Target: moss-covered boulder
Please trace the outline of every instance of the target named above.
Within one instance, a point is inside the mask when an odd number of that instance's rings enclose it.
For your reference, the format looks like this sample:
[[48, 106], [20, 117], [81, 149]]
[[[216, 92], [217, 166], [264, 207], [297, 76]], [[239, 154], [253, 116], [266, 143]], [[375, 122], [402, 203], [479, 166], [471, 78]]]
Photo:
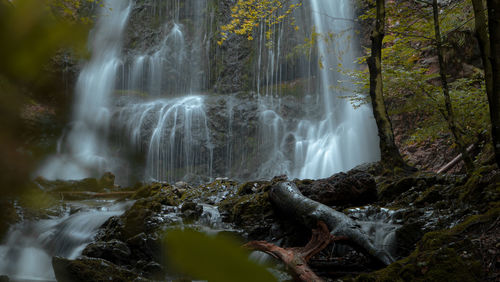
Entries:
[[131, 255], [131, 252], [129, 248], [124, 242], [114, 239], [107, 242], [100, 241], [96, 242], [90, 244], [83, 250], [82, 255], [96, 258], [101, 258], [107, 260], [116, 264], [126, 263], [129, 259]]
[[375, 180], [371, 174], [358, 170], [352, 170], [346, 173], [337, 173], [328, 178], [316, 180], [307, 180], [295, 181], [296, 185], [304, 196], [329, 206], [355, 206], [364, 205], [375, 202], [377, 199], [377, 192]]
[[99, 281], [109, 281], [122, 282], [133, 281], [138, 278], [138, 275], [103, 259], [91, 258], [81, 258], [74, 260], [70, 260], [59, 257], [53, 257], [52, 263], [57, 281], [64, 282], [76, 282]]
[[481, 263], [484, 262], [484, 255], [482, 252], [481, 239], [471, 239], [486, 235], [497, 237], [498, 230], [490, 230], [500, 215], [500, 204], [492, 204], [490, 209], [486, 214], [472, 216], [468, 218], [462, 223], [450, 229], [431, 232], [427, 233], [417, 245], [416, 250], [412, 252], [409, 256], [396, 262], [385, 268], [375, 272], [361, 275], [355, 278], [344, 278], [343, 281], [483, 281], [488, 279], [489, 271], [484, 271], [487, 266]]
[[249, 238], [254, 239], [264, 239], [268, 236], [274, 222], [276, 222], [275, 214], [272, 206], [270, 202], [268, 193], [271, 183], [269, 182], [252, 182], [240, 185], [238, 193], [221, 201], [219, 205], [219, 209], [224, 216], [226, 221], [233, 223], [247, 232]]
[[103, 187], [100, 186], [98, 180], [94, 178], [87, 178], [79, 180], [48, 180], [42, 177], [35, 178], [35, 183], [43, 190], [49, 192], [65, 192], [82, 191], [99, 192], [103, 190]]
[[195, 221], [199, 219], [203, 212], [203, 206], [200, 205], [193, 202], [185, 202], [184, 204], [183, 202], [181, 209], [182, 215], [185, 220], [189, 222]]
[[110, 172], [105, 172], [99, 180], [98, 183], [99, 186], [103, 188], [107, 188], [109, 189], [114, 188], [115, 179], [115, 175]]

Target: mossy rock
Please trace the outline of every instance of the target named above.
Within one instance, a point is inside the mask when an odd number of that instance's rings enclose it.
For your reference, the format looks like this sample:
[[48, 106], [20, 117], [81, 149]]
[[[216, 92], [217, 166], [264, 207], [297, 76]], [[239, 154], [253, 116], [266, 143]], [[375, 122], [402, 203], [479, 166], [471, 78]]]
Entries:
[[[269, 231], [271, 225], [274, 220], [274, 211], [270, 202], [268, 192], [262, 190], [256, 193], [243, 195], [244, 196], [235, 196], [222, 201], [219, 206], [219, 209], [227, 216], [227, 220], [234, 223], [247, 232], [250, 238], [255, 239], [264, 239]], [[261, 188], [268, 186], [264, 185]]]
[[103, 259], [89, 258], [82, 258], [74, 260], [70, 260], [59, 257], [53, 257], [52, 262], [57, 281], [64, 282], [68, 281], [69, 282], [106, 281], [110, 281], [121, 282], [132, 281], [138, 278], [138, 275]]
[[443, 199], [443, 197], [441, 193], [444, 187], [440, 185], [434, 185], [426, 190], [415, 200], [415, 204], [420, 207], [438, 202], [438, 201]]
[[414, 177], [406, 177], [395, 182], [391, 182], [387, 184], [381, 185], [378, 186], [378, 197], [381, 199], [387, 200], [391, 200], [395, 198], [401, 194], [409, 190], [413, 187], [417, 185], [418, 179]]
[[397, 257], [401, 257], [408, 256], [415, 248], [416, 243], [421, 239], [424, 234], [422, 227], [423, 224], [419, 222], [412, 222], [414, 223], [405, 224], [400, 228], [396, 230]]
[[136, 235], [143, 232], [152, 232], [154, 228], [148, 224], [151, 217], [157, 213], [161, 212], [161, 202], [157, 201], [158, 200], [152, 197], [151, 198], [147, 198], [136, 201], [133, 206], [122, 215], [123, 223], [123, 235], [125, 240]]
[[165, 190], [170, 188], [170, 185], [166, 184], [156, 183], [151, 183], [153, 184], [146, 185], [139, 187], [135, 193], [130, 197], [133, 199], [138, 199], [151, 197], [156, 196], [164, 189]]
[[455, 187], [452, 192], [458, 197], [460, 201], [480, 206], [484, 206], [491, 202], [500, 201], [500, 173], [498, 170], [494, 170], [495, 166], [485, 166], [477, 169], [467, 181], [464, 185]]
[[375, 272], [360, 275], [355, 278], [344, 278], [343, 281], [481, 281], [484, 275], [482, 272], [481, 264], [478, 257], [467, 252], [471, 253], [476, 249], [471, 240], [467, 239], [467, 233], [476, 230], [481, 226], [489, 226], [497, 219], [500, 214], [500, 203], [494, 203], [486, 214], [470, 216], [462, 223], [450, 229], [426, 233], [415, 249], [409, 256], [394, 263], [385, 268]]
[[[236, 194], [238, 183], [230, 180], [217, 180], [210, 183], [201, 185], [197, 187], [190, 189], [183, 193], [179, 200], [182, 202], [187, 202], [185, 201], [196, 202], [202, 202], [210, 204], [216, 204], [225, 198], [230, 197]], [[224, 196], [220, 195], [224, 194]]]
[[51, 192], [65, 192], [82, 191], [97, 192], [101, 192], [104, 188], [99, 183], [97, 179], [93, 178], [87, 178], [79, 180], [48, 180], [39, 176], [35, 181], [44, 191]]

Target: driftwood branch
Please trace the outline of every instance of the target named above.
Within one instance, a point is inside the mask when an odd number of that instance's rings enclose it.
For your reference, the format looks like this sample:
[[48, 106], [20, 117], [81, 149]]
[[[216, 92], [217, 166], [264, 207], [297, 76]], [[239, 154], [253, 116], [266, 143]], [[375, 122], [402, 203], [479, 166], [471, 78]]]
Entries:
[[300, 281], [324, 281], [313, 272], [308, 265], [308, 261], [332, 242], [332, 241], [345, 240], [343, 237], [336, 237], [331, 235], [326, 224], [322, 222], [318, 222], [318, 228], [312, 230], [312, 235], [310, 240], [305, 247], [287, 248], [282, 248], [273, 244], [263, 241], [251, 241], [243, 246], [249, 249], [256, 250], [264, 252], [284, 262], [286, 266], [292, 270]]
[[270, 189], [270, 198], [274, 205], [287, 214], [296, 218], [301, 222], [310, 228], [314, 228], [319, 221], [323, 221], [330, 231], [331, 235], [338, 237], [348, 238], [348, 244], [363, 253], [375, 260], [385, 265], [392, 263], [394, 259], [388, 252], [375, 246], [372, 240], [361, 228], [356, 222], [344, 214], [318, 202], [312, 200], [302, 195], [293, 182], [281, 182]]
[[[444, 173], [448, 171], [456, 165], [462, 160], [462, 154], [460, 153], [459, 155], [455, 157], [455, 158], [445, 165], [438, 170], [437, 173]], [[476, 144], [472, 144], [467, 148], [467, 152], [470, 153], [474, 148]]]

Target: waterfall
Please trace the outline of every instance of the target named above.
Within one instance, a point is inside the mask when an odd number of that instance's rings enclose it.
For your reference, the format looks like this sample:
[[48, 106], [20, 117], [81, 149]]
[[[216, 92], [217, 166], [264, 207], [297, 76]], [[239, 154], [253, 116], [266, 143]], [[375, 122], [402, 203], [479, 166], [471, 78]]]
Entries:
[[[107, 0], [90, 37], [92, 57], [81, 72], [77, 83], [74, 116], [68, 132], [61, 139], [58, 153], [47, 160], [38, 173], [48, 179], [72, 179], [98, 176], [105, 171], [114, 172], [119, 183], [128, 184], [134, 181], [207, 181], [211, 178], [229, 176], [240, 180], [267, 178], [282, 174], [299, 178], [323, 178], [365, 162], [376, 161], [379, 156], [376, 126], [370, 108], [366, 105], [356, 109], [342, 96], [348, 96], [349, 79], [336, 70], [339, 65], [346, 69], [356, 69], [354, 61], [357, 53], [352, 4], [346, 0], [310, 0], [296, 14], [301, 33], [294, 32], [289, 23], [284, 22], [272, 27], [275, 42], [269, 48], [264, 35], [269, 27], [261, 25], [257, 32], [252, 52], [235, 54], [237, 48], [220, 48], [213, 44], [217, 38], [213, 27], [219, 2], [192, 0], [139, 1]], [[230, 94], [214, 93], [223, 75], [239, 83], [244, 77], [251, 85], [251, 90]], [[304, 53], [297, 53], [294, 49], [313, 33], [311, 28], [322, 36]], [[216, 67], [219, 62], [226, 63], [225, 58], [248, 59], [238, 73], [232, 74], [231, 64]]]
[[[344, 0], [312, 0], [304, 5], [309, 11], [310, 15], [304, 16], [302, 29], [308, 29], [311, 23], [314, 27], [314, 32], [320, 34], [317, 44], [317, 59], [322, 62], [318, 65], [310, 64], [302, 67], [300, 74], [310, 72], [311, 68], [316, 68], [319, 75], [317, 82], [316, 98], [312, 99], [309, 95], [304, 96], [304, 104], [309, 112], [292, 126], [287, 126], [286, 119], [279, 114], [280, 104], [280, 95], [272, 86], [272, 81], [281, 82], [282, 71], [275, 61], [280, 60], [280, 48], [283, 32], [279, 25], [277, 32], [277, 50], [269, 49], [265, 55], [261, 50], [267, 48], [261, 46], [266, 43], [261, 39], [259, 50], [257, 82], [257, 89], [261, 88], [261, 73], [264, 69], [265, 91], [256, 90], [266, 96], [260, 99], [260, 116], [261, 124], [260, 137], [266, 150], [270, 150], [270, 158], [259, 168], [262, 173], [271, 171], [274, 176], [280, 173], [289, 175], [293, 178], [325, 178], [336, 172], [348, 170], [362, 163], [378, 161], [379, 155], [377, 131], [371, 108], [365, 104], [355, 109], [346, 98], [349, 94], [345, 89], [354, 88], [348, 78], [337, 70], [339, 65], [348, 70], [356, 69], [356, 54], [358, 49], [354, 27], [354, 16], [351, 2]], [[264, 68], [260, 66], [262, 58], [267, 55], [269, 64]], [[291, 139], [295, 143], [294, 150], [288, 149]], [[310, 94], [310, 82], [305, 93]]]
[[63, 145], [56, 155], [52, 157], [43, 165], [39, 174], [51, 179], [75, 179], [93, 176], [105, 170], [112, 170], [112, 164], [107, 147], [107, 136], [110, 119], [110, 96], [114, 90], [119, 68], [122, 66], [121, 51], [123, 32], [126, 26], [131, 7], [130, 2], [123, 0], [107, 0], [99, 11], [99, 19], [90, 37], [90, 48], [92, 57], [88, 64], [84, 67], [79, 76], [76, 87], [76, 98], [71, 129], [62, 141]]
[[[351, 2], [346, 0], [310, 0], [311, 14], [316, 30], [323, 38], [318, 41], [318, 56], [322, 66], [319, 71], [320, 77], [319, 93], [321, 102], [323, 106], [323, 117], [320, 122], [312, 123], [308, 121], [301, 121], [295, 134], [297, 139], [295, 161], [303, 164], [294, 171], [293, 175], [299, 178], [322, 178], [330, 176], [332, 172], [345, 171], [364, 162], [376, 161], [378, 157], [378, 142], [376, 128], [370, 107], [364, 105], [356, 109], [342, 96], [349, 96], [349, 93], [339, 90], [340, 86], [346, 89], [348, 85], [341, 85], [337, 82], [342, 80], [344, 84], [348, 84], [348, 79], [336, 71], [338, 64], [347, 69], [355, 69], [355, 57], [356, 45], [354, 29], [354, 16]], [[326, 40], [330, 34], [334, 34], [333, 41]]]

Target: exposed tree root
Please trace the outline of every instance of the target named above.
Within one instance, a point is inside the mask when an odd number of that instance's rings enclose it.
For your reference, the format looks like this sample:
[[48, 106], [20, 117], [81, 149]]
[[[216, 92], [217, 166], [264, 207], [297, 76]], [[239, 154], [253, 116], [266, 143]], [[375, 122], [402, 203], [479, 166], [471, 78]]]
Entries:
[[368, 234], [364, 232], [359, 224], [346, 215], [318, 202], [312, 200], [306, 197], [301, 193], [293, 182], [280, 182], [272, 187], [269, 193], [271, 201], [275, 204], [275, 206], [285, 213], [296, 218], [300, 222], [310, 228], [314, 228], [319, 221], [324, 222], [330, 231], [332, 235], [348, 238], [348, 244], [378, 262], [384, 265], [388, 265], [395, 260], [387, 251], [382, 248], [375, 246], [373, 239]]
[[296, 275], [300, 281], [324, 281], [313, 272], [308, 265], [308, 261], [315, 255], [328, 246], [331, 242], [335, 241], [348, 240], [344, 237], [336, 237], [331, 235], [325, 223], [320, 221], [318, 224], [318, 228], [312, 230], [312, 235], [310, 240], [305, 247], [283, 248], [267, 242], [265, 241], [251, 241], [243, 246], [247, 248], [264, 252], [284, 262]]

